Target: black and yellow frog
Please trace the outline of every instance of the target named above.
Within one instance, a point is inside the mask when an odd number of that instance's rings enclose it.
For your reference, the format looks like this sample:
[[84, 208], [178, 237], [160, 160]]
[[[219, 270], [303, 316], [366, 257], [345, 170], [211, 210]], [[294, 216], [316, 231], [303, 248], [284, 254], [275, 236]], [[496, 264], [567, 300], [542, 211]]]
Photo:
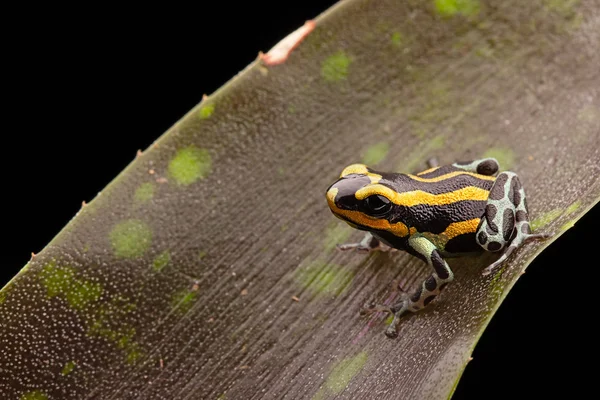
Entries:
[[517, 175], [511, 172], [498, 173], [499, 165], [495, 159], [488, 158], [469, 162], [461, 162], [429, 169], [415, 175], [409, 174], [377, 172], [362, 164], [353, 164], [343, 170], [339, 179], [327, 189], [326, 198], [333, 214], [357, 229], [369, 231], [360, 243], [344, 244], [337, 246], [342, 250], [354, 249], [361, 251], [388, 250], [392, 248], [406, 251], [420, 258], [433, 268], [433, 272], [412, 295], [389, 307], [377, 306], [366, 311], [388, 311], [395, 315], [385, 334], [390, 337], [396, 337], [399, 319], [406, 311], [415, 312], [427, 306], [453, 279], [453, 273], [443, 257], [450, 257], [483, 250], [493, 252], [503, 251], [499, 259], [485, 269], [483, 274], [488, 274], [508, 257], [515, 249], [528, 240], [548, 237], [544, 234], [531, 234], [525, 193]]

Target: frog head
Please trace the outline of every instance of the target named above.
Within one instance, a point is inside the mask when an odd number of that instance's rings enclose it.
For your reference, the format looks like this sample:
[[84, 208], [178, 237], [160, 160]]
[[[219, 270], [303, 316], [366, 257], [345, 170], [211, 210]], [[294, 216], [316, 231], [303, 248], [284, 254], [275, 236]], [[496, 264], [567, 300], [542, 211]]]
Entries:
[[363, 164], [354, 164], [345, 168], [342, 172], [339, 179], [332, 184], [327, 190], [326, 195], [330, 209], [335, 216], [345, 221], [352, 227], [363, 230], [397, 230], [397, 225], [390, 222], [394, 213], [395, 205], [390, 198], [391, 187], [385, 185], [386, 181], [381, 174], [374, 171]]

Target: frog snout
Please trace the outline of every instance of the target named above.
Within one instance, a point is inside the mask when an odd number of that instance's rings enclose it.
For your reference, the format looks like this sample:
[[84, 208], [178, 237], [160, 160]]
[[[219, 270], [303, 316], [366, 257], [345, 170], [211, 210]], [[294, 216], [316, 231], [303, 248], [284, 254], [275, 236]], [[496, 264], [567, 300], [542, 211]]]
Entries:
[[357, 210], [358, 204], [355, 194], [358, 190], [370, 183], [370, 180], [368, 176], [359, 174], [352, 174], [339, 179], [330, 186], [327, 190], [326, 196], [330, 207], [333, 210], [337, 209], [350, 210]]

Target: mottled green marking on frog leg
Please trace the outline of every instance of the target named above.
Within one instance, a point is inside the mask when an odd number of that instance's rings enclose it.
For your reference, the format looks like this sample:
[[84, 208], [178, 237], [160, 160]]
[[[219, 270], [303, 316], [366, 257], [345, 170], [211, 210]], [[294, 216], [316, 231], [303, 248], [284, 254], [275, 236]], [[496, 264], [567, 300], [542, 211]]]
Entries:
[[424, 260], [434, 271], [411, 296], [403, 300], [390, 308], [394, 314], [394, 318], [386, 331], [386, 335], [392, 339], [398, 336], [397, 327], [401, 317], [406, 311], [415, 312], [424, 308], [440, 294], [447, 284], [453, 280], [453, 273], [449, 266], [441, 256], [438, 250], [433, 243], [423, 236], [416, 234], [408, 238], [408, 252]]
[[549, 235], [541, 234], [532, 234], [526, 204], [526, 198], [524, 190], [517, 175], [511, 172], [503, 172], [497, 178], [490, 192], [485, 211], [485, 218], [482, 218], [476, 236], [477, 243], [487, 251], [495, 252], [505, 249], [500, 257], [483, 271], [484, 276], [488, 274], [510, 256], [512, 252], [528, 240], [545, 238]]
[[498, 172], [499, 168], [499, 164], [497, 160], [493, 158], [486, 158], [482, 159], [473, 161], [460, 163], [455, 163], [451, 165], [458, 168], [468, 172], [478, 173], [482, 175], [493, 176]]

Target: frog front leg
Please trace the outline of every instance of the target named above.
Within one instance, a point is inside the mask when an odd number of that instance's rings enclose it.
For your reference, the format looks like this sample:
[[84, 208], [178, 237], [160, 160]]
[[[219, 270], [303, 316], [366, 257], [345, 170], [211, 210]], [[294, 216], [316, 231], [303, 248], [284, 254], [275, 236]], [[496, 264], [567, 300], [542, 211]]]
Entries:
[[533, 239], [542, 239], [551, 236], [547, 234], [532, 234], [530, 226], [525, 194], [524, 190], [517, 175], [511, 172], [504, 172], [499, 174], [490, 192], [484, 215], [479, 224], [476, 234], [476, 241], [485, 251], [496, 252], [504, 250], [500, 258], [485, 269], [482, 274], [487, 275], [508, 258], [512, 252], [526, 242]]
[[360, 252], [383, 251], [390, 251], [392, 248], [383, 243], [372, 235], [369, 231], [368, 231], [360, 242], [339, 244], [337, 246], [338, 249], [343, 251], [354, 250]]
[[447, 284], [453, 280], [453, 273], [447, 263], [441, 256], [438, 250], [434, 244], [422, 235], [417, 234], [409, 237], [408, 242], [407, 251], [425, 261], [434, 271], [420, 286], [413, 294], [391, 307], [387, 307], [379, 305], [365, 311], [369, 312], [376, 311], [389, 311], [394, 314], [394, 318], [386, 331], [386, 335], [391, 338], [398, 337], [397, 328], [401, 317], [406, 311], [415, 312], [422, 309], [428, 305], [431, 301], [437, 297]]

